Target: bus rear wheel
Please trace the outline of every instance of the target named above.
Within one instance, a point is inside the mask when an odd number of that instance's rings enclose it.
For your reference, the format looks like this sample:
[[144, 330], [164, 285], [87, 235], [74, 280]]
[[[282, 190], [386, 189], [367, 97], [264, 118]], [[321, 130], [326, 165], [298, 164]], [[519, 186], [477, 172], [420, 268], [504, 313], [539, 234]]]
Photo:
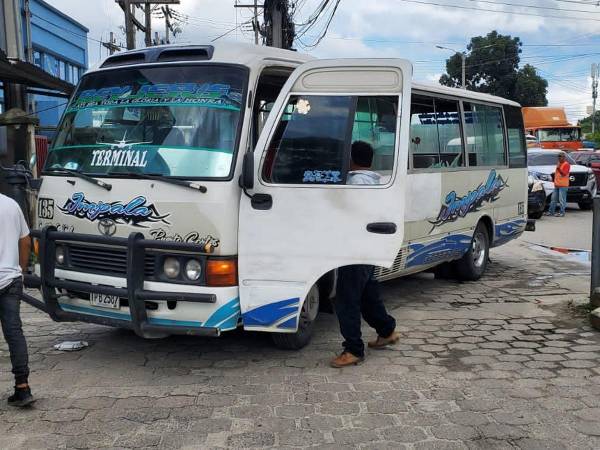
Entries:
[[306, 297], [301, 310], [298, 321], [298, 330], [294, 333], [273, 333], [272, 338], [274, 345], [278, 348], [286, 350], [298, 350], [306, 346], [311, 340], [314, 330], [314, 325], [319, 309], [319, 289], [317, 285], [313, 285]]
[[490, 240], [487, 228], [481, 221], [476, 228], [469, 249], [462, 258], [454, 262], [455, 266], [455, 271], [458, 279], [464, 281], [476, 281], [483, 275], [487, 267], [489, 256]]

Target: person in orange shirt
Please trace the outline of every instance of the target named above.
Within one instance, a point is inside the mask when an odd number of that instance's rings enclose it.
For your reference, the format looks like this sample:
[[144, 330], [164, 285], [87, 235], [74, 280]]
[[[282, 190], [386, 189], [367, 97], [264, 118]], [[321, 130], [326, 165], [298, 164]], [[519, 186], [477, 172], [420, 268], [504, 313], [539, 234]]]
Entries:
[[554, 176], [554, 190], [552, 194], [550, 207], [549, 208], [548, 215], [555, 215], [556, 206], [557, 202], [560, 202], [560, 213], [556, 215], [561, 217], [565, 215], [565, 212], [567, 200], [567, 193], [569, 185], [570, 164], [566, 160], [565, 153], [560, 153], [558, 156], [558, 160]]

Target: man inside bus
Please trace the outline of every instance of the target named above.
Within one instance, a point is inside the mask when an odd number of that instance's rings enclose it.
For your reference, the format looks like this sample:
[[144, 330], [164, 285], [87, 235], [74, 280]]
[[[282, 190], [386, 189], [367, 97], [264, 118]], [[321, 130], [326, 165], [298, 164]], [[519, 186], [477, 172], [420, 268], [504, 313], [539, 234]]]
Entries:
[[554, 190], [552, 194], [550, 206], [547, 215], [554, 216], [557, 202], [560, 202], [560, 213], [556, 215], [560, 217], [565, 216], [565, 212], [567, 200], [567, 194], [569, 185], [570, 165], [566, 160], [565, 154], [562, 151], [558, 156], [557, 164], [554, 176]]
[[[396, 323], [394, 318], [388, 314], [379, 293], [379, 285], [374, 276], [374, 267], [367, 265], [354, 265], [342, 267], [338, 271], [336, 309], [342, 335], [344, 339], [343, 345], [344, 349], [342, 353], [331, 361], [331, 367], [340, 368], [358, 364], [364, 360], [364, 345], [361, 332], [361, 314], [369, 326], [377, 331], [378, 337], [368, 343], [369, 348], [380, 349], [395, 343], [399, 340], [399, 334], [395, 331]], [[346, 184], [363, 185], [380, 183], [380, 175], [371, 170], [373, 158], [373, 149], [371, 145], [362, 141], [355, 141], [351, 148], [351, 162]]]

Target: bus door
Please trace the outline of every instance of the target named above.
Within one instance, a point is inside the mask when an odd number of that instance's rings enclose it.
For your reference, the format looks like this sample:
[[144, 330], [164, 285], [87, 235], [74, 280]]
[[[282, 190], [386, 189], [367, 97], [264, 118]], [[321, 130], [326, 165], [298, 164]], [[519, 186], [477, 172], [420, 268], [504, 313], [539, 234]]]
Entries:
[[[390, 267], [399, 251], [403, 240], [404, 196], [407, 157], [408, 121], [410, 106], [410, 80], [413, 72], [409, 62], [402, 60], [349, 60], [323, 60], [306, 63], [296, 69], [284, 87], [266, 123], [253, 154], [245, 155], [242, 179], [247, 191], [241, 197], [239, 227], [239, 281], [241, 310], [245, 329], [284, 332], [296, 332], [297, 315], [308, 292], [321, 276], [344, 265], [363, 264]], [[350, 157], [354, 147], [363, 169], [356, 171]]]

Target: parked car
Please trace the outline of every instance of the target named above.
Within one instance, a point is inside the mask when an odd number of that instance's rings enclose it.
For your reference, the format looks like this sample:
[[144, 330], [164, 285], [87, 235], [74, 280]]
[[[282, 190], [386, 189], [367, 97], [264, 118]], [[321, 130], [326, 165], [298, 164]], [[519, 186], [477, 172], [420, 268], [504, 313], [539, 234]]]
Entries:
[[598, 148], [598, 144], [594, 141], [587, 140], [583, 140], [582, 143], [584, 149], [594, 149]]
[[531, 219], [540, 219], [544, 212], [546, 205], [546, 195], [543, 184], [541, 181], [534, 179], [534, 177], [530, 175], [528, 178], [528, 217]]
[[596, 179], [596, 184], [600, 186], [600, 152], [593, 151], [589, 150], [581, 150], [583, 151], [571, 152], [570, 155], [578, 164], [585, 166], [592, 169], [595, 175]]
[[[595, 175], [592, 169], [579, 164], [573, 159], [572, 154], [567, 153], [566, 158], [571, 166], [570, 175], [569, 179], [570, 183], [568, 190], [567, 197], [567, 202], [577, 203], [582, 210], [588, 210], [592, 209], [593, 199], [597, 192], [597, 184]], [[542, 181], [546, 196], [547, 205], [549, 205], [551, 196], [554, 189], [553, 181], [558, 155], [562, 150], [553, 150], [536, 148], [528, 150], [528, 165], [530, 175], [536, 180]]]

